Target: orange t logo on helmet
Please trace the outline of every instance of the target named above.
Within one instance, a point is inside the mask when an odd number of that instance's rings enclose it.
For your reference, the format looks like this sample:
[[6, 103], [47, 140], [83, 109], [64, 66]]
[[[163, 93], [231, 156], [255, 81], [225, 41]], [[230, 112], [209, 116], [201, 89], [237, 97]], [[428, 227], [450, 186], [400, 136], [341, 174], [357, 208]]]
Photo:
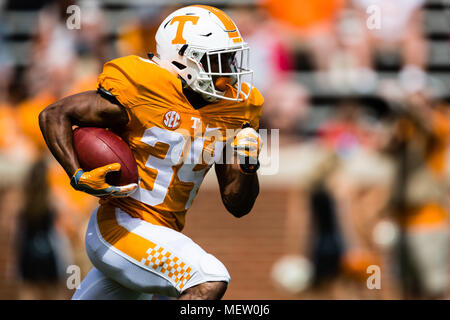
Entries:
[[234, 43], [238, 43], [242, 42], [242, 38], [240, 37], [235, 24], [223, 11], [214, 7], [209, 6], [205, 5], [193, 5], [190, 7], [196, 7], [203, 8], [210, 11], [211, 12], [222, 22], [225, 28], [228, 35], [228, 37], [232, 39]]
[[170, 23], [171, 26], [174, 22], [178, 22], [176, 37], [172, 40], [172, 44], [184, 44], [187, 42], [186, 41], [183, 37], [183, 30], [186, 22], [188, 21], [192, 22], [193, 25], [197, 24], [199, 17], [197, 16], [189, 16], [185, 15], [187, 16], [178, 16], [174, 17]]

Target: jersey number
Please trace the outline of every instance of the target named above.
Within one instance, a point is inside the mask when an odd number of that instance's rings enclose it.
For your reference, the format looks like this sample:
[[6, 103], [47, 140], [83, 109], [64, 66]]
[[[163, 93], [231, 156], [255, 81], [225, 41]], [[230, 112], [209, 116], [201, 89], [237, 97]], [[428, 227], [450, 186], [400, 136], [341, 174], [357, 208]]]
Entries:
[[[157, 127], [153, 127], [146, 130], [141, 141], [150, 146], [155, 147], [156, 143], [165, 143], [168, 147], [167, 151], [163, 158], [150, 155], [147, 160], [146, 167], [153, 169], [158, 171], [151, 191], [141, 187], [135, 196], [139, 196], [138, 200], [150, 205], [155, 206], [163, 203], [175, 173], [174, 166], [180, 163], [185, 145], [186, 141], [184, 136], [178, 132], [164, 129]], [[177, 173], [178, 179], [183, 182], [190, 182], [194, 185], [185, 204], [185, 209], [189, 208], [193, 200], [196, 195], [208, 167], [194, 171], [194, 167], [199, 163], [203, 153], [204, 139], [200, 137], [193, 140], [186, 158], [192, 160], [182, 164]]]

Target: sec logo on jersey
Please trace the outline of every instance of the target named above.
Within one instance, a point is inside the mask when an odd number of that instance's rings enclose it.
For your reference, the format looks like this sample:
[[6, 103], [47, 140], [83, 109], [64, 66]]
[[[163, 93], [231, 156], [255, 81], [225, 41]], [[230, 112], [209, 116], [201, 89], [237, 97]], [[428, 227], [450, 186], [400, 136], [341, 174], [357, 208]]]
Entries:
[[165, 113], [163, 121], [165, 127], [172, 130], [177, 129], [180, 125], [181, 119], [179, 114], [175, 111], [169, 111]]

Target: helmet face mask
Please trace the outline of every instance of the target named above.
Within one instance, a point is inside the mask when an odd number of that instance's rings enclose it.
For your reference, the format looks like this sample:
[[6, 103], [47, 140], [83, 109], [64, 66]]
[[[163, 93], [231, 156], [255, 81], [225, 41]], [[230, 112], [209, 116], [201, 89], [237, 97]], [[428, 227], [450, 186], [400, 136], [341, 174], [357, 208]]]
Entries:
[[[247, 79], [251, 84], [253, 72], [248, 68], [249, 52], [248, 46], [243, 46], [239, 48], [227, 48], [208, 51], [197, 50], [194, 48], [193, 52], [197, 52], [196, 57], [200, 57], [200, 59], [191, 58], [193, 62], [197, 65], [197, 78], [193, 85], [195, 91], [199, 92], [209, 101], [214, 101], [218, 99], [222, 99], [236, 101], [241, 101], [247, 99], [250, 92], [245, 93], [241, 90], [242, 82]], [[236, 97], [232, 96], [225, 96], [228, 86], [235, 87], [238, 93]]]
[[[166, 60], [171, 66], [172, 70], [182, 78], [187, 86], [196, 92], [202, 95], [205, 100], [212, 102], [222, 99], [236, 101], [242, 101], [248, 98], [252, 87], [253, 73], [249, 66], [249, 47], [242, 39], [234, 23], [221, 11], [213, 7], [201, 6], [191, 6], [177, 10], [166, 18], [159, 28], [156, 36], [157, 46], [157, 52], [161, 60]], [[189, 18], [196, 22], [190, 23], [186, 22], [182, 24], [182, 31], [171, 24], [175, 20], [180, 20]], [[175, 43], [174, 37], [180, 37], [180, 33], [186, 40], [182, 43]], [[242, 82], [247, 82], [249, 90], [242, 90]], [[233, 88], [233, 94], [225, 94]]]

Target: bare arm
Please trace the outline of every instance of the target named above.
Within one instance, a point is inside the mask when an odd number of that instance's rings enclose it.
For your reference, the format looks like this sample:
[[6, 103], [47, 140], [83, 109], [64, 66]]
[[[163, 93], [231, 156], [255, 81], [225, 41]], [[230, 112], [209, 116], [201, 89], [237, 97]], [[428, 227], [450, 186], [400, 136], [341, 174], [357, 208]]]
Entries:
[[64, 98], [46, 107], [39, 115], [39, 123], [41, 131], [48, 146], [51, 152], [65, 170], [70, 178], [80, 166], [72, 144], [72, 126], [91, 126], [109, 128], [117, 128], [126, 125], [128, 121], [128, 116], [124, 108], [122, 107], [112, 99], [106, 99], [96, 91], [87, 91]]
[[250, 212], [259, 193], [259, 183], [257, 173], [253, 174], [245, 174], [241, 172], [237, 163], [233, 164], [215, 164], [215, 169], [219, 184], [222, 200], [228, 211], [236, 217], [242, 217]]

